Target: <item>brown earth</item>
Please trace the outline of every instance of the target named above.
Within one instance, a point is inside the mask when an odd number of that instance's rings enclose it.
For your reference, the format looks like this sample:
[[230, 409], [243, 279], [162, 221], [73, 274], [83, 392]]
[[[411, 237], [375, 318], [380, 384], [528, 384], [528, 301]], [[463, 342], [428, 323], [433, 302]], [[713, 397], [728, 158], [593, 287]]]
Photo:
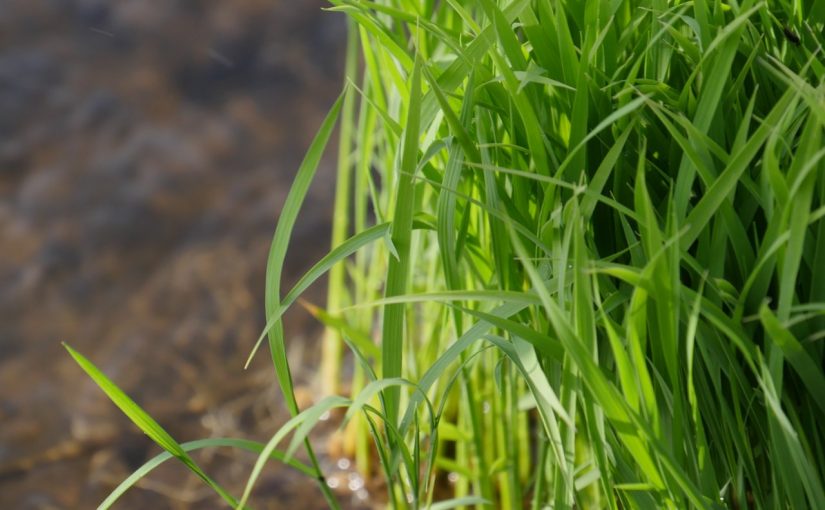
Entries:
[[[59, 343], [64, 340], [89, 357], [181, 441], [224, 435], [266, 440], [287, 418], [267, 355], [263, 350], [247, 372], [241, 367], [264, 322], [262, 309], [265, 260], [278, 212], [304, 151], [340, 88], [345, 30], [341, 16], [322, 12], [323, 2], [271, 0], [3, 0], [0, 4], [0, 509], [93, 508], [129, 473], [160, 450], [132, 426], [75, 365]], [[181, 466], [168, 463], [127, 494], [117, 508], [225, 508], [224, 504]], [[287, 285], [327, 249], [333, 160], [326, 159], [299, 220], [289, 263]], [[314, 483], [292, 470], [272, 463], [255, 491], [254, 508], [326, 508]], [[297, 380], [311, 386], [317, 328], [307, 316], [295, 312], [286, 321]], [[221, 450], [195, 455], [209, 473], [238, 495], [256, 457]], [[324, 299], [319, 287], [308, 294], [315, 303]]]

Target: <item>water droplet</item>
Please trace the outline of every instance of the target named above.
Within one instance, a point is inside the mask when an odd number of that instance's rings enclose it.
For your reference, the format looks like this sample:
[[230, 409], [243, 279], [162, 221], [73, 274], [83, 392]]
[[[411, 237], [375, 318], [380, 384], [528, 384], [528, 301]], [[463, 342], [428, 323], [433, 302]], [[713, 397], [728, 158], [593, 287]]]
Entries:
[[358, 474], [354, 473], [350, 473], [348, 476], [348, 489], [354, 492], [359, 490], [364, 487], [364, 482], [362, 478]]

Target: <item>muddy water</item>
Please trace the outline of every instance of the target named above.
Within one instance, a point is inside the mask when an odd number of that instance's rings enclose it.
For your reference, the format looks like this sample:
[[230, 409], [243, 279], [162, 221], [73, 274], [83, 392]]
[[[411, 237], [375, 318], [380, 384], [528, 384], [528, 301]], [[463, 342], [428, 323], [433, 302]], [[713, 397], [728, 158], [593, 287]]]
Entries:
[[[339, 89], [344, 29], [340, 16], [321, 12], [322, 2], [274, 0], [1, 0], [0, 5], [0, 508], [93, 508], [124, 476], [159, 451], [119, 414], [61, 349], [62, 340], [86, 354], [162, 423], [180, 441], [213, 436], [269, 437], [286, 418], [265, 353], [247, 370], [241, 364], [262, 327], [262, 300], [265, 259], [275, 220], [303, 152]], [[169, 464], [127, 494], [119, 508], [224, 508], [223, 504], [180, 466]], [[300, 220], [288, 273], [292, 280], [327, 248], [332, 162], [327, 159]], [[316, 488], [296, 473], [273, 465], [258, 486], [254, 508], [325, 508]], [[298, 381], [311, 385], [315, 356], [316, 327], [304, 314], [290, 316], [286, 324]], [[235, 493], [240, 491], [255, 457], [219, 449], [196, 457], [206, 469]], [[314, 289], [309, 298], [320, 302], [323, 289]]]

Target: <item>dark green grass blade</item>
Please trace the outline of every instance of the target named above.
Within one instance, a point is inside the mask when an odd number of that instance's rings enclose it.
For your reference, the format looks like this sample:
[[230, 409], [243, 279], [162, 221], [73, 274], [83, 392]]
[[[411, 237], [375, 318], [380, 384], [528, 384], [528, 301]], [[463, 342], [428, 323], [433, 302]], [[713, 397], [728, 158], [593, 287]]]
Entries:
[[784, 356], [799, 375], [813, 401], [825, 417], [825, 398], [821, 398], [825, 393], [825, 378], [822, 367], [818, 366], [801, 344], [779, 321], [767, 305], [763, 304], [760, 310], [759, 315], [761, 321], [773, 343], [781, 350]]
[[[410, 263], [410, 248], [413, 212], [415, 205], [415, 195], [412, 175], [417, 164], [420, 126], [421, 76], [420, 64], [417, 60], [412, 71], [409, 102], [407, 106], [407, 117], [401, 149], [400, 166], [397, 178], [395, 201], [395, 211], [391, 228], [391, 239], [398, 255], [390, 258], [388, 270], [385, 297], [392, 297], [406, 293]], [[386, 378], [401, 377], [404, 337], [404, 314], [405, 308], [403, 304], [390, 304], [385, 306], [384, 313], [381, 345], [382, 349], [382, 376]], [[399, 403], [399, 387], [387, 388], [385, 396], [386, 416], [391, 423], [396, 423]]]

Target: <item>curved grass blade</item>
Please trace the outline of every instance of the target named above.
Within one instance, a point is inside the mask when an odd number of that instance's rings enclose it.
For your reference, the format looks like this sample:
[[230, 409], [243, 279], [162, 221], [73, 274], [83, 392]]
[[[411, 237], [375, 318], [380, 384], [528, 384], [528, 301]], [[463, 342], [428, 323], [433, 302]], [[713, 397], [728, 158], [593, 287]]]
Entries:
[[[244, 492], [235, 508], [240, 508], [248, 501], [253, 488], [261, 473], [266, 463], [270, 459], [278, 445], [291, 432], [306, 422], [315, 424], [325, 412], [334, 408], [347, 407], [351, 402], [348, 398], [337, 396], [331, 396], [326, 398], [290, 419], [276, 432], [263, 448], [248, 479]], [[312, 467], [317, 471], [316, 476], [320, 483], [325, 484], [323, 477], [318, 470], [316, 465]], [[290, 459], [291, 455], [287, 454], [285, 458]]]
[[[168, 460], [176, 457], [172, 453], [165, 451], [146, 462], [116, 487], [104, 501], [98, 506], [98, 510], [107, 510], [127, 491], [156, 468]], [[188, 452], [209, 448], [228, 447], [246, 450], [255, 453], [261, 453], [265, 445], [254, 441], [232, 438], [210, 438], [180, 444], [181, 449]], [[312, 468], [294, 459], [286, 461], [284, 454], [274, 450], [270, 456], [271, 460], [279, 460], [308, 476], [315, 477], [315, 473]]]
[[[265, 309], [267, 320], [280, 309], [281, 278], [288, 245], [300, 209], [303, 203], [337, 119], [347, 93], [345, 89], [333, 105], [312, 142], [299, 168], [281, 211], [268, 255], [265, 282]], [[271, 355], [277, 378], [288, 409], [294, 417], [300, 412], [295, 398], [292, 379], [287, 359], [282, 322], [276, 321], [268, 334]], [[338, 508], [338, 503], [327, 484], [319, 483], [320, 489], [329, 505], [334, 508]], [[306, 442], [305, 446], [311, 462], [321, 478], [320, 468], [310, 443]]]
[[[237, 506], [234, 498], [203, 471], [180, 445], [151, 417], [102, 372], [84, 356], [63, 342], [65, 348], [78, 364], [82, 368], [121, 411], [151, 439], [169, 453], [180, 461], [226, 501], [233, 506]], [[238, 508], [242, 508], [241, 504]]]
[[306, 272], [283, 299], [279, 305], [277, 312], [271, 314], [261, 334], [247, 359], [245, 367], [247, 367], [260, 346], [263, 340], [270, 332], [286, 311], [298, 298], [304, 291], [322, 276], [333, 266], [356, 252], [360, 249], [378, 240], [385, 238], [390, 228], [390, 223], [384, 223], [370, 228], [353, 236], [345, 242], [335, 248]]

